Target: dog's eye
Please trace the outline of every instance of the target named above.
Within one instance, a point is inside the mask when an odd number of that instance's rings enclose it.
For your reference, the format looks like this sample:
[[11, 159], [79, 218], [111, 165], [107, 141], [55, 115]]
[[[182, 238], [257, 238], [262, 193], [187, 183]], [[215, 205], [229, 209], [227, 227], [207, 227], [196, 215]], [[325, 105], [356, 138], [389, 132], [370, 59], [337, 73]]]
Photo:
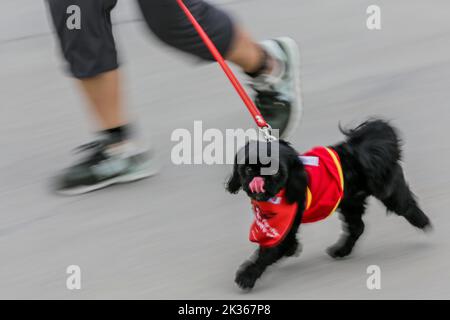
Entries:
[[254, 170], [250, 167], [246, 167], [245, 169], [245, 173], [248, 175], [250, 175], [253, 171]]

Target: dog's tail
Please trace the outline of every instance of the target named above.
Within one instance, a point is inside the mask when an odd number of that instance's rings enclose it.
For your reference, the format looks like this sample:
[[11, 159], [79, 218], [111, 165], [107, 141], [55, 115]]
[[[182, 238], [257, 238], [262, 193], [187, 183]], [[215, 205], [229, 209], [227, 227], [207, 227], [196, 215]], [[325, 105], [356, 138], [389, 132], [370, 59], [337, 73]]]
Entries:
[[399, 161], [401, 160], [401, 141], [395, 128], [386, 121], [379, 119], [371, 119], [352, 129], [344, 129], [339, 125], [340, 131], [347, 137], [346, 142], [350, 148], [364, 175], [366, 176], [368, 191], [376, 196], [382, 197], [385, 195], [379, 193], [389, 193], [392, 191], [387, 188], [386, 183], [390, 181]]

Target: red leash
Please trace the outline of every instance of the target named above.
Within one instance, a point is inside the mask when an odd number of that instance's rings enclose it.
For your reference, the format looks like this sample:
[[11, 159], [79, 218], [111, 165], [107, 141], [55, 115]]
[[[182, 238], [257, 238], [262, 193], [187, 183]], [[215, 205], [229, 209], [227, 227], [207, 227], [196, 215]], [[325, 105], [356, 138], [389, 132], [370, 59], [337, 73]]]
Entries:
[[270, 134], [270, 126], [264, 119], [260, 112], [256, 106], [230, 68], [210, 38], [184, 3], [183, 0], [177, 0], [179, 5], [186, 15], [213, 56], [222, 68], [243, 101], [247, 108], [251, 114], [258, 127], [264, 131], [269, 129], [269, 132], [263, 132]]

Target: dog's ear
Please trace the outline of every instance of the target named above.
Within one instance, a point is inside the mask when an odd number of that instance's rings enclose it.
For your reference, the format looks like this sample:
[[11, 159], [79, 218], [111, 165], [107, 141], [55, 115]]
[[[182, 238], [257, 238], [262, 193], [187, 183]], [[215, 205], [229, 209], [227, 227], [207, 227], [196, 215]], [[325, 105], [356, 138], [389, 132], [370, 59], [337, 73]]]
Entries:
[[288, 178], [286, 184], [286, 198], [288, 203], [292, 203], [300, 201], [304, 201], [301, 199], [305, 199], [306, 195], [307, 180], [303, 165], [300, 160], [297, 156], [292, 156], [289, 162], [288, 173]]
[[238, 192], [242, 187], [241, 181], [240, 180], [240, 176], [238, 170], [238, 164], [235, 162], [233, 169], [233, 172], [231, 176], [226, 184], [226, 190], [231, 193], [234, 194], [238, 193]]

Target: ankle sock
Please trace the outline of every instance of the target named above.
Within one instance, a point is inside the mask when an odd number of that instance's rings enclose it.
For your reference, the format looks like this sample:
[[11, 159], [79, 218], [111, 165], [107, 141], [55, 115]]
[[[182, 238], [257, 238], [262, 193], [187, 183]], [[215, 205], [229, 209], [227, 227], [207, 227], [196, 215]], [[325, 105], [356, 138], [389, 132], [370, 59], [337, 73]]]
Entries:
[[120, 126], [102, 131], [101, 134], [102, 134], [107, 137], [107, 139], [112, 143], [110, 144], [119, 143], [128, 140], [130, 135], [130, 130], [129, 125], [122, 125], [124, 126]]
[[252, 78], [256, 78], [266, 71], [268, 69], [269, 65], [269, 58], [270, 60], [269, 54], [265, 51], [267, 50], [262, 49], [263, 54], [263, 58], [260, 66], [253, 72], [246, 72], [247, 75]]

